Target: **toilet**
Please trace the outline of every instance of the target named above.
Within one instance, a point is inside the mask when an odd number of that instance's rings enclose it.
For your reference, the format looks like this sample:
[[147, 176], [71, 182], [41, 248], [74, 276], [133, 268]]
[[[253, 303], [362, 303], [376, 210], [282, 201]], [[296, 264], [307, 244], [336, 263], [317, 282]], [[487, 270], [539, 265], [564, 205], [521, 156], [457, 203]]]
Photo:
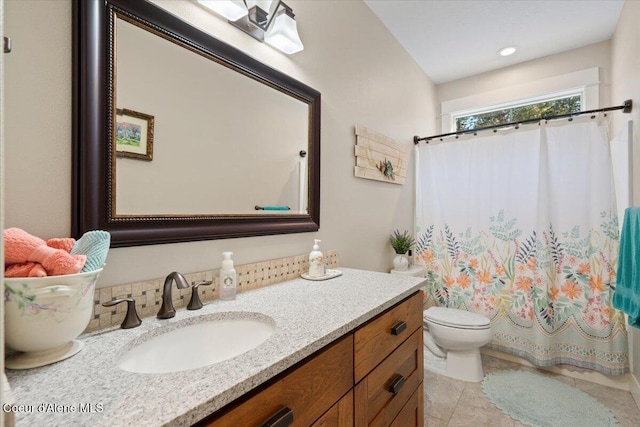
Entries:
[[424, 368], [430, 371], [457, 379], [472, 382], [480, 382], [483, 378], [483, 370], [479, 348], [490, 342], [493, 336], [490, 321], [487, 317], [464, 310], [442, 307], [431, 307], [423, 312], [424, 358]]

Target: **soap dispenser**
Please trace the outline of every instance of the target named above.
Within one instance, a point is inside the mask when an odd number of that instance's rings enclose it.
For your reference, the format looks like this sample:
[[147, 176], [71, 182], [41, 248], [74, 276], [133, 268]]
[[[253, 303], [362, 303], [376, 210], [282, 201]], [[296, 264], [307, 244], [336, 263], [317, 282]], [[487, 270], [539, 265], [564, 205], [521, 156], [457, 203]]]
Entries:
[[236, 271], [234, 268], [234, 263], [231, 257], [234, 254], [231, 252], [223, 252], [223, 257], [224, 257], [220, 271], [220, 300], [232, 300], [236, 298], [237, 286], [237, 280]]
[[319, 277], [325, 275], [325, 267], [324, 263], [323, 254], [320, 249], [318, 244], [322, 241], [314, 238], [314, 245], [312, 250], [309, 255], [309, 271], [308, 275], [312, 277]]

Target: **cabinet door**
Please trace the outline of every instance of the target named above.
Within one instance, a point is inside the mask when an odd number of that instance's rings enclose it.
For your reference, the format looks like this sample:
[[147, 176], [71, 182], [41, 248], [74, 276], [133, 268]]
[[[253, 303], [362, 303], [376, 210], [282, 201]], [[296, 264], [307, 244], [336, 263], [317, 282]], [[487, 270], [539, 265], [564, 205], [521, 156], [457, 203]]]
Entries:
[[423, 419], [424, 415], [423, 404], [423, 384], [422, 382], [418, 388], [409, 399], [396, 418], [393, 422], [390, 427], [423, 427]]
[[355, 354], [354, 372], [356, 384], [362, 379], [415, 331], [422, 328], [422, 292], [417, 292], [406, 300], [395, 306], [358, 329], [355, 333]]
[[318, 420], [311, 427], [353, 427], [354, 423], [353, 414], [353, 391], [350, 391]]
[[284, 427], [285, 426], [309, 426], [323, 414], [353, 387], [353, 335], [350, 334], [304, 362], [286, 375], [253, 396], [232, 405], [231, 409], [222, 411], [221, 415], [200, 425], [216, 427], [258, 427], [264, 425]]
[[355, 423], [356, 427], [373, 426], [389, 426], [400, 412], [408, 400], [423, 381], [423, 361], [422, 330], [414, 331], [411, 336], [359, 383], [355, 386]]

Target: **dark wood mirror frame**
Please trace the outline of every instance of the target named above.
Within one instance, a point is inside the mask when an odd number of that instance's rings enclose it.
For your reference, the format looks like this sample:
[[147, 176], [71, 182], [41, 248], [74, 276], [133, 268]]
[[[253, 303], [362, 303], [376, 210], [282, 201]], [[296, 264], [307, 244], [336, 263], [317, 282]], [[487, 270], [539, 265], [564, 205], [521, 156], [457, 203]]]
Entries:
[[[72, 180], [72, 235], [77, 238], [87, 231], [97, 229], [110, 231], [112, 247], [117, 247], [316, 231], [319, 229], [320, 209], [320, 93], [313, 89], [201, 31], [154, 5], [143, 0], [73, 0], [73, 139]], [[111, 135], [114, 124], [114, 88], [112, 84], [114, 67], [113, 42], [114, 12], [141, 23], [163, 37], [177, 41], [186, 47], [215, 61], [309, 104], [309, 121], [308, 214], [259, 216], [116, 216], [112, 201], [113, 163], [115, 159]]]

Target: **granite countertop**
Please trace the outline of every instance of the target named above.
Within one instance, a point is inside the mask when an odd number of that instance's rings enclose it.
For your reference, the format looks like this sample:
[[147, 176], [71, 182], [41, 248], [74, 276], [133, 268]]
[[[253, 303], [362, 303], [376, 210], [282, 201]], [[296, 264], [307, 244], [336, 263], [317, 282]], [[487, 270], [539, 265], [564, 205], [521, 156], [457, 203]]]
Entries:
[[[144, 318], [141, 327], [125, 330], [115, 327], [79, 336], [85, 345], [82, 351], [69, 359], [40, 368], [6, 371], [16, 403], [25, 406], [16, 416], [18, 426], [156, 426], [161, 425], [188, 426], [212, 413], [385, 310], [418, 290], [425, 279], [345, 268], [342, 276], [326, 281], [291, 280], [260, 289], [239, 294], [236, 300], [207, 302], [202, 310], [191, 311], [181, 308], [173, 319]], [[197, 322], [202, 315], [209, 318], [242, 317], [249, 313], [257, 313], [275, 320], [276, 327], [272, 336], [257, 347], [237, 357], [201, 368], [166, 374], [138, 374], [124, 371], [116, 366], [117, 359], [132, 346], [132, 341], [144, 339], [144, 334], [151, 334]]]

